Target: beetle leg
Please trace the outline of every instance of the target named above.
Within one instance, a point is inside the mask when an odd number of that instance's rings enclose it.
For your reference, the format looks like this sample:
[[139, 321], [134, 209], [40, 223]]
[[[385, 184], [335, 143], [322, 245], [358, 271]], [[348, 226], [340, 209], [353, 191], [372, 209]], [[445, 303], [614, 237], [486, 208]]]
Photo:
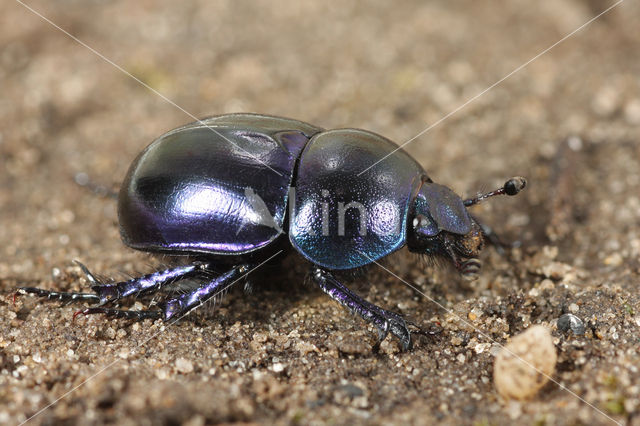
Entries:
[[[139, 320], [162, 318], [165, 322], [178, 315], [177, 320], [193, 309], [199, 307], [211, 298], [227, 290], [244, 276], [250, 269], [250, 265], [239, 265], [212, 280], [206, 282], [194, 290], [163, 302], [159, 303], [160, 310], [137, 311], [116, 309], [99, 306], [78, 311], [74, 316], [81, 315], [104, 314], [108, 317]], [[171, 272], [179, 268], [174, 268], [168, 270], [142, 277], [151, 282], [154, 278], [144, 278], [159, 274], [164, 274], [172, 277], [169, 281], [176, 279]], [[157, 284], [144, 288], [137, 286], [135, 291], [148, 291], [159, 288]], [[209, 267], [209, 264], [195, 264], [191, 267], [198, 268], [198, 272]], [[177, 276], [179, 280], [194, 272], [190, 269], [184, 268], [185, 274]], [[129, 281], [113, 285], [130, 283]], [[165, 282], [156, 278], [157, 282]], [[123, 284], [122, 289], [126, 288]], [[135, 292], [132, 290], [129, 294]]]
[[175, 267], [149, 274], [126, 281], [109, 284], [101, 284], [84, 264], [76, 262], [87, 276], [88, 281], [92, 284], [92, 289], [95, 293], [60, 292], [30, 287], [21, 287], [16, 292], [20, 294], [33, 294], [40, 297], [65, 302], [72, 302], [83, 301], [102, 305], [133, 294], [142, 294], [156, 291], [168, 284], [197, 275], [210, 266], [204, 263], [194, 263], [190, 265]]
[[336, 301], [359, 315], [366, 321], [371, 323], [377, 327], [379, 331], [380, 342], [387, 336], [388, 332], [390, 332], [399, 339], [404, 350], [410, 349], [411, 345], [410, 333], [402, 316], [394, 312], [385, 310], [365, 300], [353, 292], [340, 282], [328, 271], [315, 267], [312, 272], [312, 276], [314, 280], [323, 291]]
[[234, 267], [230, 270], [212, 280], [206, 282], [193, 291], [179, 295], [166, 301], [159, 303], [163, 314], [163, 318], [166, 322], [177, 315], [178, 319], [186, 314], [193, 309], [200, 306], [213, 297], [227, 290], [247, 274], [251, 269], [251, 265], [247, 264], [243, 264]]
[[84, 301], [94, 303], [101, 301], [98, 295], [90, 293], [60, 292], [31, 287], [22, 287], [17, 289], [16, 294], [20, 294], [24, 295], [31, 294], [51, 300], [55, 300], [63, 302], [71, 302]]
[[[107, 284], [102, 284], [94, 280], [92, 289], [99, 297], [99, 301], [101, 305], [108, 303], [133, 294], [142, 294], [154, 292], [171, 283], [196, 276], [210, 266], [201, 262], [188, 265], [180, 266], [156, 272], [117, 283]], [[86, 273], [90, 274], [84, 265], [80, 265]]]

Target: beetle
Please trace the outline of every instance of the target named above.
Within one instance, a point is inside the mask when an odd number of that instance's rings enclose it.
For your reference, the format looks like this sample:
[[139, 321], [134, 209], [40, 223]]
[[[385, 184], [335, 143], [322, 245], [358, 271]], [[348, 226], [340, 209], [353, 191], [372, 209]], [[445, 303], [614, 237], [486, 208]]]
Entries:
[[[466, 209], [486, 198], [500, 194], [515, 195], [526, 186], [526, 179], [518, 177], [508, 180], [502, 188], [464, 201], [449, 188], [434, 182], [414, 159], [386, 138], [368, 131], [356, 129], [326, 130], [297, 120], [265, 115], [237, 113], [206, 118], [169, 131], [149, 144], [132, 163], [118, 194], [118, 215], [121, 237], [126, 246], [147, 252], [189, 257], [191, 262], [117, 283], [101, 283], [85, 266], [79, 264], [92, 285], [93, 293], [66, 293], [28, 287], [21, 288], [18, 292], [63, 301], [83, 301], [98, 304], [79, 312], [86, 314], [102, 313], [120, 318], [169, 320], [180, 317], [226, 289], [267, 260], [292, 249], [311, 262], [311, 278], [330, 297], [356, 313], [379, 329], [379, 343], [390, 333], [398, 338], [405, 350], [411, 346], [411, 334], [402, 316], [366, 301], [344, 285], [338, 277], [340, 271], [357, 270], [373, 263], [406, 245], [411, 252], [449, 259], [465, 278], [476, 278], [480, 269], [479, 255], [485, 239], [481, 225]], [[127, 296], [153, 293], [176, 282], [196, 278], [198, 286], [182, 293], [174, 293], [159, 304], [156, 310], [122, 310], [109, 306]]]

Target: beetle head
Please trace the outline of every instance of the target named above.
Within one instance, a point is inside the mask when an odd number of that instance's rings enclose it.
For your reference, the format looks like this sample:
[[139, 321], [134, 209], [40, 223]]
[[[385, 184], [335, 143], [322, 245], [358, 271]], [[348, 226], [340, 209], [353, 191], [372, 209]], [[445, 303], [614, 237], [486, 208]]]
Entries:
[[508, 180], [502, 188], [464, 201], [449, 188], [433, 182], [429, 179], [425, 178], [414, 199], [412, 219], [409, 228], [407, 239], [409, 250], [429, 255], [448, 257], [461, 274], [468, 279], [473, 279], [477, 278], [481, 265], [478, 257], [484, 245], [484, 237], [480, 226], [468, 212], [466, 207], [471, 206], [489, 197], [502, 194], [515, 195], [525, 187], [527, 181], [519, 177]]

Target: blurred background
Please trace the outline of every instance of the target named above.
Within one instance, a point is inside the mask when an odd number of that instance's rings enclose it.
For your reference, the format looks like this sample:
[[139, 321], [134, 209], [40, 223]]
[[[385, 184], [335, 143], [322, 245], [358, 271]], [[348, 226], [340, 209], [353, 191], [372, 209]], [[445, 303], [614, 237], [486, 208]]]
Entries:
[[[77, 258], [110, 278], [152, 270], [158, 261], [123, 247], [119, 239], [115, 203], [73, 183], [80, 171], [96, 182], [116, 190], [132, 159], [154, 138], [197, 117], [234, 112], [254, 112], [292, 117], [326, 128], [353, 127], [374, 131], [402, 144], [435, 123], [438, 124], [405, 147], [436, 180], [464, 196], [496, 187], [515, 174], [528, 177], [530, 185], [519, 197], [495, 199], [476, 209], [477, 214], [519, 248], [502, 257], [489, 249], [482, 279], [466, 284], [446, 268], [424, 267], [405, 251], [395, 256], [392, 270], [465, 318], [475, 306], [493, 323], [504, 322], [506, 328], [490, 333], [500, 343], [533, 323], [553, 324], [574, 302], [584, 319], [598, 317], [590, 336], [573, 341], [554, 331], [560, 358], [556, 379], [611, 416], [636, 422], [639, 408], [637, 334], [640, 326], [638, 288], [640, 245], [640, 60], [639, 3], [625, 1], [474, 100], [476, 96], [615, 3], [597, 0], [398, 2], [98, 1], [27, 1], [27, 5], [95, 51], [78, 43], [19, 2], [8, 0], [0, 6], [0, 280], [2, 299], [0, 420], [23, 420], [117, 357], [118, 350], [140, 342], [150, 323], [133, 330], [126, 324], [90, 317], [84, 326], [70, 326], [71, 309], [24, 300], [11, 305], [12, 288], [23, 285], [77, 290], [84, 284], [71, 260]], [[84, 423], [140, 420], [196, 424], [238, 420], [262, 422], [454, 422], [462, 416], [470, 423], [520, 421], [608, 423], [608, 419], [553, 384], [530, 404], [509, 403], [499, 399], [491, 384], [492, 355], [467, 346], [474, 332], [445, 322], [447, 314], [380, 269], [353, 285], [368, 299], [425, 323], [436, 320], [445, 325], [439, 341], [422, 338], [412, 354], [400, 353], [394, 341], [384, 343], [381, 354], [373, 352], [374, 332], [303, 283], [306, 265], [293, 259], [285, 272], [249, 301], [238, 291], [222, 302], [221, 312], [202, 324], [185, 323], [165, 332], [166, 346], [152, 343], [143, 358], [123, 361], [37, 418], [38, 422], [61, 420]], [[123, 69], [176, 104], [172, 104], [124, 73]], [[547, 293], [530, 293], [546, 282]], [[454, 344], [462, 332], [464, 345]]]

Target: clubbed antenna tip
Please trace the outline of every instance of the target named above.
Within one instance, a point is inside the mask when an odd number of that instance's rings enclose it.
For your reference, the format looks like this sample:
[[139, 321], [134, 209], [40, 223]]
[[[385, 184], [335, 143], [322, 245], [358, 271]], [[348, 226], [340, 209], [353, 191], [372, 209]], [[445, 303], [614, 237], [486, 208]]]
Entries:
[[463, 202], [466, 207], [471, 206], [477, 204], [485, 199], [498, 195], [506, 194], [507, 195], [512, 196], [517, 194], [525, 188], [527, 182], [524, 177], [516, 176], [518, 177], [513, 177], [506, 181], [502, 188], [483, 194], [481, 194], [473, 198], [468, 199]]

